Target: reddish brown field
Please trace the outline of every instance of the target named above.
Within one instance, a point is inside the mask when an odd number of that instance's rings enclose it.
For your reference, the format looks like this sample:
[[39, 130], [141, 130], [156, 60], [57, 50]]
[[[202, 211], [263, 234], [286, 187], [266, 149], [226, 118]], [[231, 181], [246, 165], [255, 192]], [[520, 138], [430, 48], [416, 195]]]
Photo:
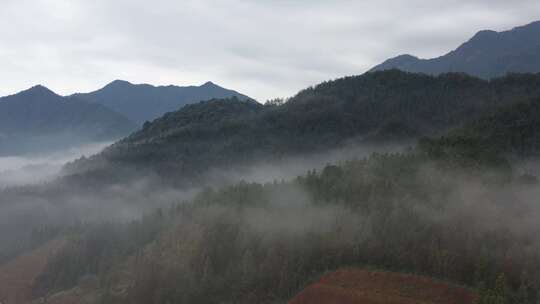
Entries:
[[419, 304], [470, 304], [474, 302], [475, 297], [474, 293], [467, 289], [420, 276], [396, 273], [348, 269], [335, 272], [324, 277], [318, 282], [309, 286], [289, 302], [289, 304]]
[[30, 302], [32, 294], [31, 290], [34, 280], [44, 271], [48, 259], [60, 249], [65, 242], [61, 240], [52, 241], [37, 249], [27, 254], [21, 256], [4, 265], [0, 265], [0, 304], [21, 304]]

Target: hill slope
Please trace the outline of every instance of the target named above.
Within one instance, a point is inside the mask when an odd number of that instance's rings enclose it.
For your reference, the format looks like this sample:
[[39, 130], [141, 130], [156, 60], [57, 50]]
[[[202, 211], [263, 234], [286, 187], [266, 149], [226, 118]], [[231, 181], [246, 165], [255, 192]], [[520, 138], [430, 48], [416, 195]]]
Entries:
[[417, 72], [435, 75], [450, 72], [463, 72], [483, 78], [490, 78], [502, 76], [509, 72], [521, 73], [528, 72], [540, 72], [540, 20], [533, 23], [504, 32], [480, 31], [475, 36], [455, 50], [441, 57], [430, 59], [422, 59], [409, 55], [402, 55], [388, 60], [372, 69], [374, 71], [393, 69], [399, 69], [404, 71]]
[[124, 136], [135, 129], [136, 125], [121, 115], [116, 113], [101, 105], [93, 104], [74, 98], [61, 97], [43, 86], [37, 86], [28, 90], [9, 96], [0, 98], [0, 154], [18, 154], [28, 152], [34, 153], [43, 149], [58, 150], [71, 145], [95, 141], [102, 141], [114, 139]]
[[471, 291], [425, 277], [388, 272], [382, 272], [349, 269], [338, 271], [325, 276], [318, 282], [309, 286], [289, 302], [289, 304], [380, 304], [411, 304], [415, 303], [438, 304], [472, 304], [475, 296]]
[[185, 87], [173, 86], [154, 86], [146, 84], [135, 85], [126, 81], [116, 80], [99, 90], [93, 92], [76, 94], [73, 96], [106, 106], [115, 111], [122, 114], [131, 120], [141, 125], [146, 121], [150, 121], [168, 112], [177, 110], [187, 104], [215, 98], [227, 98], [235, 96], [241, 99], [249, 98], [237, 92], [223, 88], [211, 82], [208, 82], [200, 86], [189, 86]]
[[45, 269], [49, 259], [57, 253], [64, 245], [66, 241], [60, 240], [54, 240], [26, 254], [20, 256], [8, 263], [0, 266], [0, 303], [13, 304], [18, 304], [29, 303], [32, 298], [32, 286], [35, 280]]
[[[264, 184], [242, 183], [220, 189], [206, 189], [194, 198], [125, 226], [89, 227], [58, 260], [51, 263], [39, 282], [44, 294], [53, 291], [71, 289], [79, 283], [78, 278], [90, 274], [103, 276], [101, 290], [120, 290], [112, 295], [119, 298], [104, 303], [281, 303], [294, 297], [308, 280], [328, 270], [357, 265], [417, 273], [470, 286], [488, 288], [479, 296], [489, 296], [495, 292], [495, 301], [482, 303], [499, 303], [502, 289], [496, 287], [502, 273], [507, 283], [509, 296], [530, 285], [531, 300], [514, 303], [536, 303], [536, 296], [531, 292], [539, 290], [538, 243], [536, 237], [536, 196], [519, 195], [511, 172], [504, 172], [494, 181], [491, 167], [483, 167], [484, 174], [457, 166], [451, 166], [452, 158], [436, 161], [419, 154], [378, 154], [370, 157], [314, 170], [289, 182], [276, 182]], [[440, 296], [445, 296], [442, 303], [466, 303], [468, 291], [423, 278], [404, 275], [377, 275], [373, 278], [353, 273], [337, 277], [339, 285], [367, 292], [368, 299], [381, 299], [367, 289], [384, 292], [401, 304], [407, 295], [419, 300], [414, 303], [430, 303]], [[333, 285], [329, 295], [342, 295], [341, 290]], [[507, 254], [514, 248], [529, 248], [517, 254]], [[533, 220], [527, 229], [512, 229], [507, 227], [522, 227]], [[99, 267], [117, 261], [116, 267]], [[324, 298], [315, 289], [316, 300]], [[67, 272], [70, 280], [60, 280]], [[461, 296], [464, 301], [450, 301]]]
[[351, 144], [375, 140], [398, 141], [409, 140], [424, 135], [435, 135], [468, 122], [500, 106], [540, 96], [540, 75], [515, 75], [491, 81], [487, 81], [461, 74], [451, 74], [435, 77], [418, 74], [411, 74], [393, 70], [334, 80], [303, 91], [281, 106], [264, 106], [236, 99], [210, 101], [188, 106], [146, 125], [143, 129], [109, 148], [101, 154], [88, 160], [78, 162], [69, 167], [75, 172], [105, 169], [117, 173], [126, 167], [150, 168], [162, 174], [172, 174], [192, 177], [210, 168], [308, 153], [338, 148]]

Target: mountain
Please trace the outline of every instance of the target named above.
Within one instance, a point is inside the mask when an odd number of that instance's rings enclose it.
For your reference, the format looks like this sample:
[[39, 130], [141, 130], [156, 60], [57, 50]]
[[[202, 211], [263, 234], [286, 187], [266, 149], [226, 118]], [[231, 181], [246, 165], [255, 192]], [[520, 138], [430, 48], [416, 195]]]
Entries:
[[[79, 302], [96, 303], [284, 303], [300, 292], [290, 303], [312, 303], [314, 298], [343, 303], [372, 300], [376, 303], [405, 303], [420, 301], [427, 303], [504, 303], [505, 299], [517, 299], [508, 303], [537, 303], [540, 286], [540, 244], [537, 239], [537, 187], [532, 176], [517, 175], [509, 160], [491, 158], [489, 153], [477, 153], [475, 141], [444, 154], [446, 139], [465, 132], [490, 138], [507, 137], [511, 148], [522, 146], [513, 138], [535, 138], [539, 114], [540, 74], [513, 74], [489, 81], [462, 74], [434, 76], [391, 70], [330, 81], [302, 91], [286, 102], [264, 105], [236, 98], [203, 101], [166, 114], [96, 156], [80, 160], [67, 167], [77, 173], [44, 185], [18, 188], [0, 192], [1, 218], [5, 219], [5, 239], [23, 239], [24, 229], [35, 227], [29, 246], [51, 239], [67, 240], [30, 285], [35, 304]], [[297, 161], [311, 153], [340, 148], [350, 144], [389, 140], [395, 141], [450, 132], [442, 138], [443, 150], [426, 150], [426, 139], [417, 148], [398, 153], [380, 153], [319, 167], [292, 179], [260, 184], [249, 180], [224, 187], [198, 178], [208, 172], [218, 175], [221, 171], [231, 183], [237, 178], [226, 169], [250, 161], [266, 161], [297, 154]], [[160, 208], [136, 220], [104, 222], [100, 216], [120, 212], [132, 220], [139, 204]], [[189, 180], [202, 191], [194, 196], [155, 180], [150, 169], [172, 183]], [[11, 202], [32, 202], [31, 208], [11, 208]], [[115, 181], [125, 171], [136, 179]], [[269, 167], [260, 166], [260, 175], [266, 175]], [[461, 153], [470, 156], [462, 161]], [[354, 265], [366, 268], [353, 270]], [[91, 220], [78, 223], [79, 218]], [[91, 219], [96, 212], [99, 220]]]
[[168, 85], [170, 86], [154, 86], [146, 84], [132, 84], [126, 81], [116, 80], [99, 90], [88, 93], [80, 93], [72, 96], [103, 105], [125, 116], [131, 120], [141, 125], [146, 121], [150, 121], [168, 112], [174, 111], [188, 104], [215, 98], [227, 98], [235, 96], [241, 99], [248, 99], [248, 97], [235, 91], [223, 88], [211, 82], [208, 82], [200, 86], [191, 86], [183, 87]]
[[[80, 230], [70, 228], [68, 242], [34, 282], [33, 295], [47, 299], [47, 303], [80, 303], [66, 300], [84, 298], [84, 303], [127, 303], [131, 304], [164, 303], [284, 303], [300, 292], [289, 304], [314, 303], [430, 303], [511, 303], [530, 304], [537, 303], [536, 293], [529, 297], [526, 292], [540, 290], [540, 267], [536, 220], [537, 188], [516, 194], [517, 179], [504, 184], [490, 182], [471, 172], [446, 165], [451, 159], [436, 161], [413, 152], [378, 154], [365, 158], [340, 163], [309, 172], [292, 180], [262, 184], [244, 182], [223, 188], [207, 188], [192, 199], [158, 210], [132, 222], [87, 225]], [[484, 176], [499, 176], [488, 167], [484, 167]], [[518, 254], [509, 254], [509, 249], [528, 248]], [[135, 197], [137, 187], [129, 187], [130, 198]], [[109, 206], [113, 200], [95, 200]], [[504, 294], [517, 301], [505, 302]], [[344, 270], [328, 274], [335, 269]]]
[[502, 106], [540, 96], [540, 74], [512, 75], [502, 78], [488, 81], [462, 74], [447, 74], [436, 77], [393, 70], [372, 73], [330, 81], [302, 91], [282, 105], [262, 105], [237, 99], [215, 100], [190, 105], [145, 125], [143, 129], [110, 147], [97, 156], [74, 163], [67, 167], [69, 172], [93, 171], [102, 177], [111, 177], [127, 168], [144, 168], [157, 171], [164, 175], [182, 176], [191, 181], [211, 168], [232, 166], [283, 157], [315, 153], [361, 143], [377, 141], [401, 142], [427, 135], [438, 135], [452, 128], [460, 126]]
[[498, 32], [486, 30], [478, 32], [475, 36], [455, 50], [441, 57], [430, 59], [420, 59], [411, 55], [402, 55], [388, 60], [372, 69], [372, 71], [378, 71], [392, 69], [399, 69], [404, 71], [424, 73], [434, 75], [450, 72], [462, 72], [487, 79], [502, 76], [508, 73], [540, 72], [540, 20], [508, 31]]
[[34, 153], [44, 150], [57, 150], [77, 144], [95, 141], [103, 141], [116, 139], [126, 135], [136, 129], [136, 125], [121, 115], [101, 105], [89, 103], [74, 97], [63, 97], [42, 86], [36, 86], [27, 90], [14, 95], [0, 98], [0, 154], [8, 154]]

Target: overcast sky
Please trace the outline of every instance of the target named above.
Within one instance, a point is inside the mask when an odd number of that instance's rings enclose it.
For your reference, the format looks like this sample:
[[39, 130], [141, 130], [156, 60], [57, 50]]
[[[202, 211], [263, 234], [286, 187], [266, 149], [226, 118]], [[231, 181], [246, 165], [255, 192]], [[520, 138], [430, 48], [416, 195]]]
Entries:
[[263, 101], [269, 98], [290, 96], [305, 87], [322, 81], [347, 75], [360, 74], [389, 57], [404, 53], [427, 57], [437, 56], [450, 51], [482, 29], [504, 30], [540, 19], [540, 0], [370, 0], [356, 1], [334, 0], [251, 0], [22, 0], [0, 0], [0, 95], [15, 93], [36, 84], [42, 84], [61, 94], [92, 91], [115, 79], [122, 79], [137, 83], [188, 85], [201, 84], [209, 80]]

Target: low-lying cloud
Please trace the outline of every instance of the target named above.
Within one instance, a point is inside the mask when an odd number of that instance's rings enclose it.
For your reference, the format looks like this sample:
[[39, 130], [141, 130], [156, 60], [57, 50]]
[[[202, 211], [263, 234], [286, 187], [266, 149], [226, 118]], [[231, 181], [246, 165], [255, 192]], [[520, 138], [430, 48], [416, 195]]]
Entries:
[[0, 157], [0, 189], [13, 186], [19, 186], [39, 183], [54, 179], [60, 172], [63, 165], [69, 162], [84, 156], [89, 156], [98, 153], [112, 142], [98, 142], [71, 148], [61, 151], [39, 155]]

